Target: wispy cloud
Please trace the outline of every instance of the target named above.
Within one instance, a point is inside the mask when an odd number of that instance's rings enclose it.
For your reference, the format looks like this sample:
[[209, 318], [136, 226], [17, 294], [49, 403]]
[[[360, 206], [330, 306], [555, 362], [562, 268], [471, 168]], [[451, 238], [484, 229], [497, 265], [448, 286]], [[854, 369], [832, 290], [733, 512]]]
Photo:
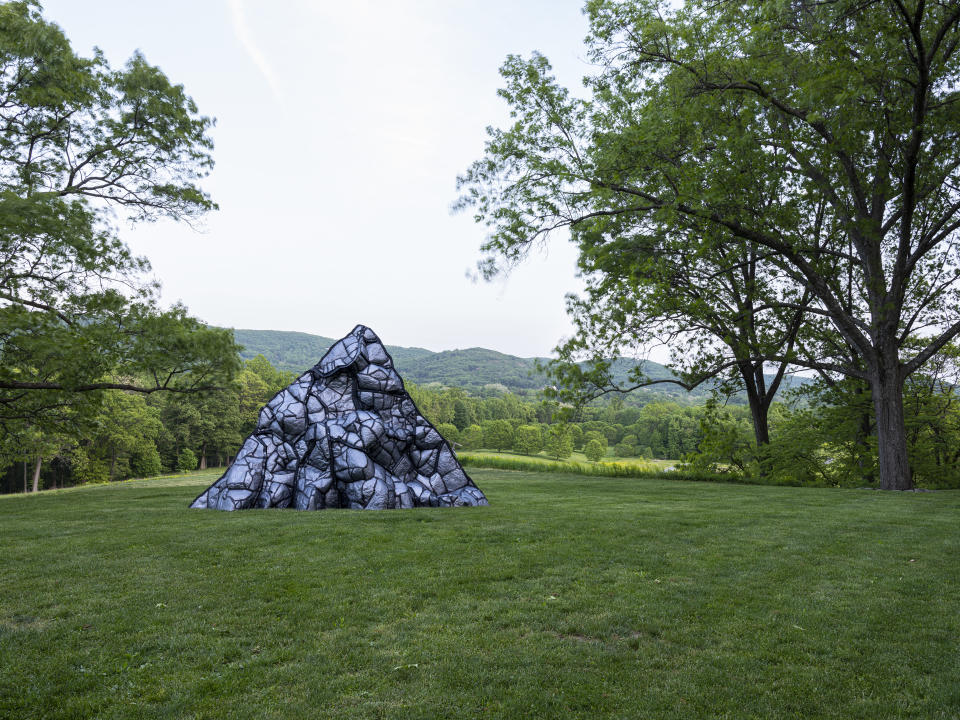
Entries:
[[279, 101], [283, 100], [276, 74], [274, 72], [266, 57], [254, 41], [246, 17], [244, 6], [242, 0], [227, 0], [231, 16], [234, 33], [238, 40], [265, 80], [273, 93]]

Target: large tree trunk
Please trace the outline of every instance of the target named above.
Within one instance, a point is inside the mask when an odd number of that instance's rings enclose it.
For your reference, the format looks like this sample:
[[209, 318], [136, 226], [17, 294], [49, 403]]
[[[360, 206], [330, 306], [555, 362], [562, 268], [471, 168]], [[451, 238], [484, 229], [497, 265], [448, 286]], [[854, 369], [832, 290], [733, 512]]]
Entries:
[[201, 452], [199, 464], [198, 470], [207, 470], [206, 451], [206, 446], [204, 443], [201, 448]]
[[886, 490], [908, 490], [914, 488], [909, 464], [903, 402], [903, 384], [897, 363], [891, 363], [892, 367], [882, 368], [872, 374], [870, 383], [875, 412], [877, 432], [880, 487]]
[[757, 370], [749, 363], [744, 362], [739, 364], [738, 368], [742, 377], [750, 408], [755, 438], [758, 448], [770, 443], [768, 417], [769, 403], [764, 394], [765, 389], [759, 385], [763, 382], [762, 369], [762, 364], [759, 373], [759, 384], [756, 378]]
[[42, 463], [42, 457], [39, 456], [36, 458], [32, 481], [32, 492], [36, 493], [39, 489], [39, 480], [41, 471]]
[[769, 444], [770, 440], [769, 436], [768, 405], [748, 392], [748, 398], [750, 407], [755, 438], [758, 447]]

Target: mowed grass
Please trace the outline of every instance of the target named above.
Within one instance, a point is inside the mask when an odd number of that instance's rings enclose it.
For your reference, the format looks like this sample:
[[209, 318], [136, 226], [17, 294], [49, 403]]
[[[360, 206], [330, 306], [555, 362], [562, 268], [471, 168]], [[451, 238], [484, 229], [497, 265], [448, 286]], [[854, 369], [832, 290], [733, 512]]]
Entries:
[[185, 506], [216, 473], [0, 498], [0, 718], [957, 718], [960, 712], [960, 492], [888, 494], [869, 490], [827, 490], [515, 473], [471, 470], [492, 507], [381, 512], [193, 511]]

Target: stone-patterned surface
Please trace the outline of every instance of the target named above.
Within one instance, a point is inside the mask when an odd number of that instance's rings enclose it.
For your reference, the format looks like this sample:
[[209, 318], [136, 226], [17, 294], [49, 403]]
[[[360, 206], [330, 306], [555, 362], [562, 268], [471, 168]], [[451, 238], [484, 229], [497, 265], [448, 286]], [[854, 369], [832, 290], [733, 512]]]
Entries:
[[486, 498], [460, 466], [448, 444], [415, 407], [378, 336], [360, 324], [350, 334], [332, 346], [319, 363], [278, 394], [261, 410], [256, 430], [249, 436], [226, 473], [192, 502], [191, 507], [230, 510], [273, 507], [312, 510], [332, 508], [378, 509], [475, 505], [488, 505]]

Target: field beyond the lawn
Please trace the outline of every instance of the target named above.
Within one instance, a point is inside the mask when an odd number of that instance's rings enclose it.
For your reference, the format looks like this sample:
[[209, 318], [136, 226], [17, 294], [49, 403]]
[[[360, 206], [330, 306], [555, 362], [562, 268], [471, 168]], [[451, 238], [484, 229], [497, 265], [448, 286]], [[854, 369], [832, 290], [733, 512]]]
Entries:
[[373, 512], [209, 511], [186, 508], [217, 472], [0, 498], [0, 718], [872, 718], [960, 718], [960, 491], [921, 493], [810, 489], [592, 477], [469, 469], [491, 507]]

